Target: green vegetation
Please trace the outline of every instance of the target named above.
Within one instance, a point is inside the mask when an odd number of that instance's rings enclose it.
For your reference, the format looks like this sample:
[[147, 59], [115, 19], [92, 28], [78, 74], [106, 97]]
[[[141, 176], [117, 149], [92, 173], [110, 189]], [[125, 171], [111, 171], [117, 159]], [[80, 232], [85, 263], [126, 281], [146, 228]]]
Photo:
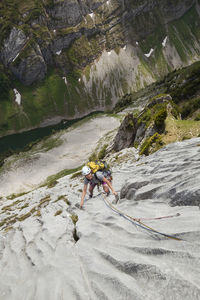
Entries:
[[95, 152], [94, 152], [89, 156], [88, 160], [90, 161], [94, 161], [98, 159], [97, 153]]
[[38, 209], [36, 212], [35, 216], [40, 217], [41, 215], [41, 211]]
[[16, 194], [15, 193], [8, 196], [7, 199], [12, 200], [19, 197], [24, 195], [28, 193], [29, 192], [25, 192]]
[[57, 198], [58, 199], [53, 202], [56, 202], [62, 200], [68, 205], [69, 205], [70, 207], [71, 203], [66, 196], [67, 195], [61, 195]]
[[103, 146], [99, 152], [96, 151], [91, 154], [88, 159], [90, 161], [94, 161], [99, 159], [103, 159], [104, 158], [106, 154], [106, 150], [108, 146], [108, 144], [107, 144], [103, 145]]
[[47, 188], [51, 188], [55, 186], [58, 182], [59, 181], [54, 180], [56, 181], [51, 181], [47, 184]]
[[165, 131], [166, 129], [166, 133], [162, 138], [162, 140], [164, 144], [168, 144], [177, 141], [181, 141], [187, 138], [191, 138], [196, 137], [200, 134], [200, 121], [189, 120], [185, 120], [175, 119], [170, 116], [168, 116], [165, 122], [166, 126]]
[[11, 96], [11, 85], [10, 81], [8, 77], [5, 73], [3, 66], [0, 63], [0, 102], [5, 101], [6, 101], [10, 100]]
[[13, 25], [14, 24], [16, 23], [19, 17], [19, 13], [18, 8], [17, 1], [8, 0], [6, 1], [1, 1], [0, 6], [0, 45], [4, 39], [8, 36], [11, 29]]
[[[51, 200], [50, 195], [46, 195], [46, 196], [41, 199], [40, 198], [39, 204], [31, 208], [30, 211], [25, 214], [20, 215], [15, 213], [11, 215], [8, 217], [3, 218], [1, 222], [0, 223], [0, 227], [2, 227], [7, 230], [11, 227], [11, 225], [17, 222], [18, 221], [22, 222], [23, 221], [34, 214], [39, 217], [41, 216], [41, 210], [42, 208], [47, 206], [50, 200]], [[20, 211], [29, 206], [29, 202], [25, 203], [24, 204], [25, 200], [17, 200], [15, 201], [9, 205], [5, 206], [2, 208], [2, 212], [6, 212], [8, 213], [16, 210], [20, 210]]]
[[61, 209], [57, 211], [56, 212], [54, 215], [55, 216], [60, 215], [63, 211]]
[[103, 159], [104, 158], [106, 154], [106, 150], [108, 146], [108, 144], [105, 144], [99, 152], [98, 155], [98, 159]]
[[40, 200], [38, 207], [38, 208], [43, 207], [47, 205], [48, 205], [48, 204], [50, 200], [50, 195], [48, 195], [46, 196]]
[[154, 135], [146, 139], [141, 146], [139, 154], [142, 155], [146, 155], [146, 156], [158, 150], [163, 146], [162, 137], [157, 133], [154, 134]]
[[200, 113], [196, 114], [194, 121], [195, 120], [196, 121], [200, 121]]
[[55, 7], [53, 6], [55, 5], [53, 0], [44, 0], [44, 3], [46, 7], [51, 9], [51, 8]]
[[116, 113], [121, 111], [122, 109], [127, 107], [128, 106], [132, 103], [134, 99], [132, 94], [125, 94], [117, 103], [114, 108], [114, 112]]
[[5, 211], [9, 211], [14, 210], [12, 209], [16, 206], [14, 205], [17, 205], [22, 202], [24, 201], [22, 200], [18, 200], [16, 201], [11, 204], [7, 206], [2, 207], [2, 210]]
[[70, 177], [72, 179], [82, 176], [82, 172], [80, 171], [75, 173]]
[[161, 94], [158, 94], [155, 96], [149, 99], [148, 103], [151, 104], [149, 103], [153, 103], [160, 99], [162, 100], [163, 99], [168, 98], [169, 95], [165, 93]]
[[98, 42], [98, 38], [91, 38], [89, 41], [84, 34], [79, 39], [75, 40], [69, 49], [66, 50], [67, 56], [70, 63], [74, 67], [79, 69], [81, 65], [82, 66], [86, 66], [94, 56], [96, 56], [101, 53], [101, 48]]
[[58, 180], [58, 179], [63, 177], [69, 175], [78, 171], [82, 168], [82, 167], [83, 166], [72, 169], [67, 169], [63, 170], [58, 173], [54, 175], [52, 175], [48, 177], [47, 178], [45, 182], [41, 185], [41, 187], [50, 185], [54, 182]]
[[56, 72], [51, 71], [47, 76], [44, 81], [44, 82], [36, 84], [31, 87], [26, 87], [18, 83], [19, 87], [18, 89], [22, 95], [23, 107], [27, 114], [32, 125], [36, 125], [42, 120], [55, 114], [55, 112], [62, 115], [65, 110], [65, 101], [64, 96], [66, 92], [66, 86], [63, 79], [56, 74]]
[[162, 102], [164, 103], [158, 103], [149, 108], [147, 108], [139, 118], [137, 122], [139, 126], [141, 123], [145, 123], [145, 127], [148, 128], [153, 122], [155, 125], [157, 130], [159, 131], [164, 129], [164, 122], [167, 116], [166, 105], [167, 107], [167, 102]]
[[[36, 146], [37, 150], [42, 150], [44, 152], [48, 152], [48, 151], [61, 145], [63, 142], [60, 138], [59, 136], [54, 136], [50, 137], [46, 136], [48, 137], [43, 138], [39, 145]], [[29, 148], [31, 146], [30, 144]]]
[[[180, 111], [181, 109], [181, 115], [183, 119], [185, 119], [192, 116], [193, 113], [199, 109], [200, 109], [200, 97], [196, 98], [194, 98], [188, 101], [184, 101], [183, 106], [182, 104]], [[196, 117], [196, 120], [198, 120], [198, 114]]]
[[21, 210], [28, 207], [29, 205], [30, 204], [26, 203], [21, 207]]
[[[164, 96], [170, 94], [173, 100], [170, 102], [172, 107], [171, 114], [177, 119], [181, 113], [183, 119], [184, 118], [193, 117], [197, 120], [199, 120], [198, 110], [199, 108], [199, 97], [195, 96], [200, 93], [200, 62], [196, 62], [196, 63], [178, 70], [175, 70], [167, 75], [161, 80], [157, 82], [152, 84], [146, 88], [137, 92], [126, 95], [119, 101], [115, 107], [115, 111], [119, 111], [132, 104], [138, 99], [149, 96], [154, 95], [156, 90], [158, 95], [153, 97], [149, 101], [149, 103], [154, 101], [156, 99]], [[155, 111], [153, 112], [146, 110], [140, 119], [141, 122], [145, 122], [148, 127], [152, 120], [152, 115], [154, 115]], [[165, 117], [165, 113], [163, 111], [163, 117]], [[162, 107], [159, 108], [162, 109]], [[197, 114], [194, 113], [197, 112]]]
[[23, 222], [21, 221], [23, 221], [27, 218], [31, 216], [31, 212], [29, 212], [25, 214], [18, 217], [17, 216], [17, 221]]
[[166, 90], [172, 97], [174, 102], [177, 104], [190, 98], [194, 95], [199, 91], [200, 78], [199, 73], [200, 75], [200, 62], [196, 62], [190, 66], [173, 72], [165, 77], [162, 83], [164, 83], [166, 88]]
[[[192, 115], [194, 111], [198, 111], [199, 107], [199, 98], [196, 98], [185, 104], [181, 107], [176, 105], [171, 101], [167, 95], [158, 95], [150, 100], [143, 112], [140, 116], [138, 120], [138, 125], [144, 123], [146, 128], [153, 125], [155, 130], [158, 131], [152, 136], [147, 138], [140, 147], [139, 155], [148, 155], [156, 151], [162, 147], [162, 146], [176, 141], [180, 141], [197, 136], [200, 131], [200, 122], [192, 120], [179, 120], [179, 112], [187, 112], [187, 115], [191, 114]], [[197, 119], [199, 114], [196, 114]], [[191, 103], [191, 108], [189, 104], [189, 103]], [[164, 133], [161, 135], [159, 134]]]
[[78, 220], [78, 216], [74, 214], [75, 215], [71, 215], [72, 222], [73, 222], [75, 226]]
[[167, 116], [167, 112], [166, 107], [161, 109], [155, 114], [154, 119], [154, 121], [157, 128], [159, 131], [159, 129], [163, 129], [164, 127], [164, 123]]
[[195, 43], [199, 41], [200, 35], [199, 29], [200, 23], [199, 17], [195, 7], [194, 5], [183, 17], [179, 19], [174, 21], [170, 24], [168, 29], [169, 31], [170, 42], [174, 44], [178, 53], [181, 58], [182, 62], [187, 62], [188, 58], [192, 57], [192, 50], [190, 49], [196, 49]]
[[[45, 78], [44, 82], [42, 82], [35, 84], [30, 87], [23, 86], [20, 82], [16, 81], [15, 86], [20, 93], [22, 97], [22, 101], [23, 109], [26, 114], [22, 111], [16, 103], [9, 101], [0, 101], [0, 127], [1, 129], [0, 134], [13, 130], [17, 131], [23, 128], [29, 128], [37, 125], [43, 120], [47, 118], [55, 116], [55, 112], [59, 115], [63, 115], [66, 111], [68, 109], [72, 111], [70, 108], [71, 104], [70, 103], [66, 104], [66, 94], [67, 88], [65, 84], [63, 79], [56, 74], [56, 72], [49, 72], [48, 76]], [[14, 95], [12, 91], [12, 97], [14, 100]]]

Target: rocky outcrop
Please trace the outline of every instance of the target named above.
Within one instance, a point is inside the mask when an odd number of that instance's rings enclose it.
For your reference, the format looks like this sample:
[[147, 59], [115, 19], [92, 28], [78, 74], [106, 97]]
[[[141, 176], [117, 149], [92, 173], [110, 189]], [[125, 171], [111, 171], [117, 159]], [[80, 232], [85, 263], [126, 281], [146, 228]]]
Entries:
[[103, 4], [105, 1], [94, 0], [87, 2], [89, 1], [68, 0], [69, 1], [64, 0], [66, 1], [55, 2], [55, 5], [51, 8], [47, 8], [47, 12], [50, 18], [50, 21], [48, 22], [49, 26], [53, 29], [68, 27], [76, 26], [77, 24], [83, 20], [84, 16], [85, 16], [93, 11]]
[[30, 85], [35, 81], [44, 79], [45, 76], [47, 71], [47, 66], [42, 55], [39, 45], [36, 44], [32, 46], [28, 56], [24, 57], [12, 64], [11, 65], [10, 67], [15, 76], [22, 82], [26, 85]]
[[137, 119], [133, 117], [133, 114], [128, 114], [124, 119], [120, 126], [117, 134], [115, 137], [113, 144], [113, 150], [115, 151], [119, 151], [125, 148], [127, 148], [133, 146], [133, 142], [135, 138], [137, 130]]
[[136, 178], [133, 181], [130, 177], [120, 190], [120, 198], [122, 199], [126, 198], [127, 200], [136, 201], [151, 199], [164, 200], [171, 206], [200, 206], [200, 191], [198, 185], [199, 177], [200, 175], [198, 171], [199, 166], [199, 161], [198, 157], [200, 152], [199, 138], [193, 139], [184, 142], [180, 142], [168, 145], [162, 149], [153, 154], [148, 158], [144, 158], [142, 162], [131, 169]]
[[22, 30], [13, 27], [8, 37], [4, 42], [3, 46], [0, 51], [0, 57], [3, 62], [5, 66], [7, 66], [15, 60], [21, 51], [22, 51], [28, 40], [28, 39]]
[[119, 151], [125, 148], [134, 146], [138, 147], [142, 141], [151, 137], [158, 133], [160, 134], [164, 132], [165, 128], [165, 124], [164, 122], [167, 116], [167, 111], [172, 105], [171, 101], [172, 99], [170, 95], [159, 95], [151, 99], [148, 103], [143, 110], [139, 115], [140, 116], [135, 117], [130, 113], [125, 117], [120, 126], [117, 134], [114, 139], [112, 149], [115, 151]]
[[59, 2], [54, 4], [56, 5], [51, 9], [47, 9], [47, 12], [51, 20], [50, 24], [52, 28], [61, 28], [69, 26], [69, 27], [74, 26], [81, 21], [83, 16], [82, 15], [81, 9], [78, 1], [76, 0], [71, 0], [69, 1], [63, 1], [59, 3]]

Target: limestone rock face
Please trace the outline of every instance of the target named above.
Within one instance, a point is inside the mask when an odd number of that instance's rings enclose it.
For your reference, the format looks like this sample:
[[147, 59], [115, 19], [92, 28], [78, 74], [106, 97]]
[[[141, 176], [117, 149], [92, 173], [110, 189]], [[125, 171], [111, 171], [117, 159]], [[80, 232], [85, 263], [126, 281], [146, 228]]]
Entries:
[[49, 15], [51, 19], [49, 23], [49, 25], [53, 28], [62, 28], [67, 26], [71, 27], [76, 25], [82, 20], [84, 16], [90, 13], [104, 3], [105, 1], [101, 0], [103, 1], [94, 0], [90, 1], [84, 0], [85, 1], [71, 0], [66, 0], [62, 1], [54, 1], [55, 5], [51, 9], [47, 9], [48, 15]]
[[57, 52], [61, 51], [65, 48], [69, 47], [69, 46], [73, 40], [74, 41], [77, 38], [81, 37], [81, 33], [79, 32], [75, 32], [77, 33], [73, 33], [66, 35], [68, 36], [60, 37], [59, 37], [52, 42], [51, 46], [51, 50], [55, 55], [56, 53]]
[[169, 21], [175, 20], [181, 17], [185, 12], [186, 11], [193, 6], [196, 2], [195, 0], [179, 1], [174, 2], [167, 0], [163, 0], [165, 1], [159, 1], [159, 4], [162, 10], [162, 13], [165, 18], [166, 22], [171, 22]]
[[79, 22], [81, 21], [82, 17], [80, 6], [78, 1], [76, 0], [68, 0], [70, 1], [66, 1], [58, 2], [53, 8], [48, 10], [48, 13], [51, 18], [51, 25], [54, 26], [56, 27], [54, 28], [61, 28], [67, 26], [74, 26]]
[[4, 42], [4, 44], [0, 52], [0, 57], [6, 66], [14, 60], [25, 45], [27, 41], [28, 40], [23, 31], [14, 27], [13, 28], [8, 37]]
[[200, 151], [199, 138], [190, 140], [186, 142], [179, 142], [167, 145], [166, 147], [143, 159], [143, 166], [140, 162], [140, 167], [132, 167], [132, 173], [137, 175], [134, 175], [134, 180], [130, 177], [122, 187], [120, 193], [120, 198], [123, 199], [139, 201], [149, 199], [164, 199], [171, 207], [180, 206], [200, 206], [200, 192], [199, 187], [200, 173], [198, 172], [199, 160], [198, 156]]
[[[193, 300], [199, 300], [200, 290], [200, 278], [199, 274], [200, 266], [199, 256], [200, 250], [200, 211], [197, 202], [192, 201], [192, 196], [197, 198], [200, 179], [200, 137], [182, 142], [171, 144], [150, 156], [144, 157], [138, 162], [132, 163], [128, 162], [122, 166], [117, 166], [113, 175], [113, 186], [121, 192], [121, 198], [116, 205], [112, 204], [114, 198], [112, 194], [104, 198], [102, 193], [95, 188], [93, 198], [89, 199], [88, 193], [84, 202], [83, 210], [77, 207], [80, 202], [83, 183], [77, 177], [72, 179], [70, 175], [60, 178], [55, 186], [51, 187], [44, 186], [13, 199], [5, 198], [0, 199], [0, 270], [0, 294], [2, 300], [40, 299], [45, 300], [67, 299], [72, 300], [100, 299], [139, 300], [145, 299], [152, 300], [180, 299]], [[171, 206], [170, 202], [176, 194], [180, 200], [183, 194], [187, 195], [187, 204]], [[46, 168], [51, 168], [50, 163]], [[136, 219], [140, 219], [140, 224]]]
[[19, 63], [19, 65], [13, 64], [11, 65], [11, 69], [12, 71], [18, 79], [26, 85], [30, 85], [35, 81], [44, 79], [45, 76], [47, 71], [47, 67], [39, 47], [38, 45], [35, 45], [35, 47], [31, 49], [31, 51], [27, 57], [21, 59]]

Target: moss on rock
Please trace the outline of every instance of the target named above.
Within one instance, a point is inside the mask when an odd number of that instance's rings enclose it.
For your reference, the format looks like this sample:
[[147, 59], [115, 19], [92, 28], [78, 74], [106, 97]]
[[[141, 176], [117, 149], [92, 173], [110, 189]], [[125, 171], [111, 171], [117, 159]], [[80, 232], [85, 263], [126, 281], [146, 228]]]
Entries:
[[166, 108], [163, 108], [161, 109], [155, 114], [154, 119], [155, 124], [158, 130], [163, 130], [164, 126], [164, 122], [167, 116], [167, 112]]
[[154, 135], [146, 139], [141, 146], [139, 154], [142, 155], [146, 155], [146, 156], [156, 151], [162, 147], [163, 145], [162, 138], [160, 134], [156, 133]]

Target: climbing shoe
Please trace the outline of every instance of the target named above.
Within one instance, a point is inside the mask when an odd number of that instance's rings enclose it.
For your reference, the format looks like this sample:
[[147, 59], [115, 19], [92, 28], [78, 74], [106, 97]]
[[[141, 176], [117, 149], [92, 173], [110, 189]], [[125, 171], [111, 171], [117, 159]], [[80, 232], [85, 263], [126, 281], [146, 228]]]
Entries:
[[89, 194], [89, 198], [92, 198], [93, 196], [93, 194]]
[[106, 194], [107, 198], [110, 194], [110, 191], [109, 190]]

